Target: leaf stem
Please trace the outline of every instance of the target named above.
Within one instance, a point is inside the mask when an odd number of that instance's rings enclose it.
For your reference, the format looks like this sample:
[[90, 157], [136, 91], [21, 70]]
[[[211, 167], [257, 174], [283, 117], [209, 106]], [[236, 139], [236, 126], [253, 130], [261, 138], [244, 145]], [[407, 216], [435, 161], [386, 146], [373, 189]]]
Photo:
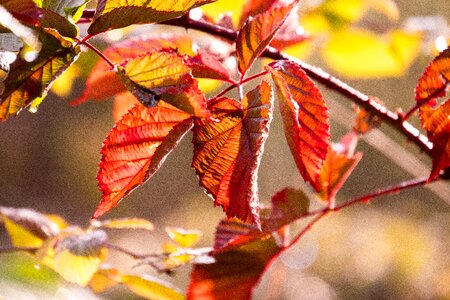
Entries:
[[88, 35], [79, 42], [84, 45], [93, 51], [101, 58], [107, 63], [114, 69], [116, 66], [113, 62], [106, 57], [103, 53], [94, 46], [87, 41], [87, 40], [92, 36]]
[[[246, 83], [255, 79], [266, 75], [267, 73], [268, 75], [268, 71], [264, 71], [259, 73], [258, 73], [248, 77], [244, 79], [240, 82], [240, 84], [242, 84]], [[212, 98], [210, 99], [216, 99], [224, 95], [233, 89], [239, 86], [239, 83], [235, 83], [233, 83], [225, 89]]]

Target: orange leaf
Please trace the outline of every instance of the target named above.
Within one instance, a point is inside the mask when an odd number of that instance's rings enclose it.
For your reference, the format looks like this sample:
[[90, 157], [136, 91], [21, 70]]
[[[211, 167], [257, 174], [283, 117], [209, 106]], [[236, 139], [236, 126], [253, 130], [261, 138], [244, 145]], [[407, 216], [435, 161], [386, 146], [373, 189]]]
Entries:
[[448, 100], [436, 109], [434, 109], [427, 105], [422, 107], [421, 110], [422, 123], [423, 127], [427, 129], [429, 139], [433, 142], [433, 150], [432, 155], [433, 157], [432, 170], [428, 181], [432, 181], [439, 175], [440, 171], [449, 167], [450, 167], [450, 100]]
[[222, 206], [228, 217], [237, 217], [244, 221], [259, 224], [259, 201], [257, 193], [257, 174], [265, 140], [267, 139], [270, 122], [272, 118], [272, 92], [269, 84], [264, 81], [260, 85], [248, 93], [241, 104], [234, 99], [222, 98], [210, 103], [209, 108], [217, 122], [208, 120], [198, 121], [195, 126], [193, 139], [194, 147], [194, 156], [192, 165], [195, 169], [200, 179], [200, 183], [215, 200], [215, 205]]
[[113, 117], [116, 123], [117, 122], [133, 107], [140, 102], [138, 100], [131, 92], [125, 91], [127, 92], [122, 92], [114, 96]]
[[435, 104], [434, 98], [445, 96], [445, 92], [446, 87], [450, 81], [450, 48], [448, 48], [439, 54], [428, 66], [426, 70], [422, 76], [418, 81], [416, 88], [416, 100], [418, 101], [431, 100], [430, 104], [433, 105]]
[[173, 150], [185, 133], [191, 129], [193, 122], [190, 115], [160, 100], [157, 106], [148, 109], [140, 104], [133, 107], [113, 128], [105, 140], [102, 149], [102, 158], [97, 178], [99, 187], [103, 194], [102, 199], [93, 217], [96, 218], [102, 215], [118, 204], [127, 194], [150, 178], [160, 167], [169, 153]]
[[353, 170], [362, 158], [362, 152], [353, 153], [357, 142], [357, 137], [355, 133], [351, 132], [341, 139], [340, 143], [332, 144], [329, 151], [320, 175], [320, 182], [321, 190], [319, 195], [325, 201], [333, 203], [336, 194], [341, 188]]
[[[146, 37], [134, 38], [118, 43], [106, 49], [103, 53], [112, 63], [119, 64], [128, 59], [136, 58], [154, 50], [163, 48], [170, 49], [177, 49], [181, 54], [192, 55], [196, 54], [192, 51], [193, 43], [189, 37], [185, 36], [175, 36], [150, 38]], [[105, 61], [100, 60], [93, 68], [86, 82], [86, 88], [82, 96], [71, 102], [71, 105], [78, 105], [90, 100], [104, 100], [126, 90], [126, 88], [119, 77]]]
[[305, 181], [309, 182], [318, 192], [320, 189], [319, 178], [320, 170], [326, 157], [329, 145], [329, 117], [328, 110], [321, 94], [314, 84], [299, 66], [293, 62], [285, 61], [273, 62], [265, 68], [270, 72], [277, 87], [277, 91], [280, 99], [280, 108], [283, 118], [285, 134], [298, 169]]
[[296, 3], [295, 2], [288, 6], [272, 8], [265, 12], [247, 20], [242, 29], [239, 31], [236, 43], [236, 52], [238, 59], [238, 66], [242, 77], [244, 76], [247, 70], [251, 67], [254, 62], [261, 54], [269, 44], [286, 19]]

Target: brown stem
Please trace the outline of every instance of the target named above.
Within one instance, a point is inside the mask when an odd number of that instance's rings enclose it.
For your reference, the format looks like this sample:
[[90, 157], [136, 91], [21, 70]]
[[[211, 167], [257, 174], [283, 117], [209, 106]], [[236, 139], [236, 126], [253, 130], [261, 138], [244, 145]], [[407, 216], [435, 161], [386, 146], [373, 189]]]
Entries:
[[80, 43], [84, 45], [93, 51], [99, 56], [114, 69], [116, 66], [113, 62], [106, 57], [103, 53], [94, 46], [88, 42], [87, 41], [91, 36], [88, 35], [88, 36], [81, 40]]
[[22, 251], [29, 252], [34, 252], [38, 250], [38, 248], [19, 247], [10, 246], [8, 247], [0, 247], [0, 254], [7, 253], [18, 252]]
[[[261, 56], [277, 60], [288, 60], [293, 61], [300, 65], [305, 72], [312, 78], [329, 88], [341, 94], [349, 99], [353, 102], [371, 112], [406, 136], [410, 140], [431, 157], [433, 146], [426, 136], [422, 135], [419, 130], [407, 122], [396, 113], [387, 109], [386, 107], [373, 100], [368, 96], [319, 68], [306, 63], [268, 46]], [[160, 23], [163, 24], [197, 30], [221, 38], [230, 42], [234, 42], [238, 36], [235, 31], [213, 24], [203, 21], [194, 20], [185, 16], [180, 18], [170, 20]], [[93, 16], [91, 11], [86, 12], [86, 17]]]

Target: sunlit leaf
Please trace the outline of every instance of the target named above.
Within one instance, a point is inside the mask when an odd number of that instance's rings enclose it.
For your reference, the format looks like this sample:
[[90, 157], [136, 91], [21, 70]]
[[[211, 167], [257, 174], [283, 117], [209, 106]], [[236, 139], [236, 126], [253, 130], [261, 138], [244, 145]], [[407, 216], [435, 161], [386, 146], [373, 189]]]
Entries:
[[217, 79], [226, 81], [230, 81], [231, 77], [229, 72], [218, 59], [214, 55], [203, 49], [200, 49], [197, 55], [191, 58], [188, 58], [186, 62], [192, 69], [192, 75], [197, 78], [206, 78]]
[[88, 29], [89, 34], [96, 34], [105, 31], [124, 27], [135, 24], [143, 24], [156, 23], [176, 18], [183, 15], [193, 8], [209, 3], [214, 2], [214, 0], [181, 0], [177, 1], [141, 0], [129, 0], [125, 2], [118, 0], [99, 0], [93, 22]]
[[84, 9], [86, 5], [90, 0], [34, 0], [40, 7], [48, 9], [54, 11], [62, 16], [69, 17], [75, 22], [81, 17], [82, 10]]
[[76, 283], [82, 286], [86, 286], [92, 277], [97, 271], [101, 262], [106, 258], [106, 249], [103, 247], [107, 239], [106, 233], [100, 230], [96, 230], [89, 233], [67, 235], [57, 245], [55, 249], [54, 262], [54, 268], [65, 280]]
[[99, 187], [103, 194], [102, 199], [94, 215], [94, 219], [101, 216], [119, 203], [119, 201], [135, 188], [150, 178], [160, 167], [169, 153], [170, 153], [187, 131], [191, 129], [192, 125], [191, 115], [184, 112], [160, 100], [158, 106], [147, 108], [139, 104], [132, 108], [115, 126], [105, 140], [102, 149], [102, 158], [98, 175]]
[[239, 28], [241, 28], [244, 24], [250, 17], [254, 17], [257, 15], [265, 12], [276, 5], [277, 4], [283, 4], [284, 1], [280, 0], [247, 0], [243, 6], [242, 7], [242, 11], [240, 17]]
[[92, 222], [95, 227], [101, 227], [115, 229], [142, 229], [151, 231], [154, 230], [154, 224], [149, 221], [145, 219], [137, 218], [123, 218], [119, 219], [109, 219], [101, 221], [96, 220]]
[[350, 29], [334, 33], [322, 49], [322, 56], [327, 64], [342, 75], [350, 78], [367, 79], [379, 77], [386, 77], [401, 76], [405, 74], [420, 51], [421, 39], [420, 34], [400, 31], [394, 31], [383, 36], [379, 36], [372, 32], [359, 29]]
[[362, 158], [362, 152], [353, 153], [357, 142], [357, 137], [355, 133], [351, 132], [341, 139], [340, 143], [332, 143], [320, 175], [320, 184], [321, 188], [319, 194], [322, 199], [328, 202], [333, 203], [336, 194], [341, 188], [353, 170]]
[[269, 84], [263, 80], [263, 83], [247, 94], [243, 100], [242, 104], [233, 99], [223, 98], [210, 103], [209, 108], [217, 121], [202, 120], [196, 123], [193, 136], [194, 154], [192, 165], [200, 179], [200, 183], [215, 200], [214, 204], [222, 206], [228, 217], [237, 217], [244, 221], [259, 224], [259, 201], [257, 193], [257, 173], [263, 150], [263, 146], [268, 134], [269, 126], [272, 116], [272, 92]]
[[163, 283], [159, 280], [148, 277], [141, 276], [125, 275], [121, 275], [119, 281], [128, 288], [134, 293], [146, 299], [150, 299], [152, 300], [156, 299], [161, 300], [181, 300], [185, 298], [181, 293], [174, 288], [169, 286], [167, 283]]
[[184, 62], [181, 56], [175, 52], [162, 50], [152, 52], [147, 55], [135, 58], [127, 61], [125, 67], [120, 67], [118, 73], [127, 88], [140, 102], [149, 107], [155, 106], [161, 99], [182, 110], [199, 117], [207, 117], [208, 113], [206, 109], [206, 100], [203, 94], [197, 87], [197, 83], [193, 78], [191, 74], [191, 70]]
[[170, 227], [166, 227], [165, 229], [170, 238], [174, 241], [179, 245], [184, 248], [192, 247], [194, 245], [200, 240], [202, 234], [201, 231], [197, 230], [187, 230], [182, 228]]
[[434, 98], [445, 96], [446, 92], [446, 87], [450, 81], [450, 48], [448, 48], [442, 52], [429, 64], [424, 73], [418, 81], [416, 88], [416, 100], [421, 101], [426, 99], [431, 100], [430, 104], [433, 105], [437, 102], [433, 102]]
[[273, 63], [266, 67], [270, 72], [276, 85], [280, 101], [279, 102], [284, 124], [284, 129], [287, 141], [298, 169], [305, 181], [309, 182], [318, 192], [320, 188], [318, 179], [322, 166], [327, 154], [329, 143], [329, 117], [328, 110], [320, 92], [314, 84], [297, 64], [287, 61], [282, 61]]
[[0, 207], [0, 216], [10, 237], [12, 244], [17, 247], [33, 248], [42, 246], [43, 241], [53, 236], [57, 235], [60, 231], [58, 225], [53, 222], [46, 216], [34, 210], [30, 209], [18, 208]]
[[58, 77], [52, 86], [51, 91], [53, 92], [60, 97], [66, 97], [70, 95], [72, 91], [72, 88], [76, 79], [80, 74], [80, 72], [77, 66], [73, 65], [65, 71], [60, 77]]
[[11, 116], [16, 114], [22, 109], [27, 106], [36, 99], [43, 99], [47, 93], [55, 79], [72, 64], [80, 52], [79, 46], [66, 48], [62, 47], [59, 40], [46, 33], [44, 41], [45, 45], [35, 60], [28, 62], [18, 57], [10, 67], [10, 71], [8, 77], [4, 80], [5, 88], [3, 92], [0, 96], [0, 119], [5, 120]]
[[421, 112], [422, 126], [427, 129], [429, 139], [433, 142], [433, 150], [432, 154], [433, 164], [431, 173], [429, 179], [431, 181], [437, 177], [442, 169], [450, 168], [450, 100], [446, 100], [442, 105], [435, 109], [434, 109], [427, 105], [421, 108]]
[[[181, 54], [192, 56], [196, 54], [193, 50], [193, 42], [189, 37], [180, 35], [170, 35], [162, 37], [146, 37], [132, 38], [128, 40], [117, 43], [107, 48], [103, 53], [110, 61], [116, 64], [120, 64], [126, 60], [138, 57], [144, 55], [157, 49], [176, 49]], [[71, 102], [71, 105], [77, 105], [90, 100], [103, 100], [127, 90], [121, 80], [107, 63], [103, 60], [99, 60], [92, 70], [86, 82], [86, 89], [81, 97]]]
[[118, 279], [120, 278], [120, 274], [118, 270], [116, 269], [107, 269], [99, 268], [96, 273], [92, 276], [89, 282], [89, 285], [94, 292], [96, 293], [100, 293], [118, 284]]
[[246, 72], [269, 44], [288, 16], [294, 6], [294, 3], [287, 6], [273, 8], [263, 13], [258, 15], [254, 18], [247, 21], [239, 32], [236, 43], [236, 54], [238, 58], [238, 65], [241, 75], [244, 76]]
[[188, 299], [231, 299], [238, 300], [251, 299], [252, 292], [264, 272], [269, 266], [272, 259], [279, 253], [281, 249], [276, 243], [273, 237], [255, 241], [234, 249], [230, 249], [214, 255], [215, 262], [207, 264], [194, 264], [191, 276], [191, 281], [187, 292]]

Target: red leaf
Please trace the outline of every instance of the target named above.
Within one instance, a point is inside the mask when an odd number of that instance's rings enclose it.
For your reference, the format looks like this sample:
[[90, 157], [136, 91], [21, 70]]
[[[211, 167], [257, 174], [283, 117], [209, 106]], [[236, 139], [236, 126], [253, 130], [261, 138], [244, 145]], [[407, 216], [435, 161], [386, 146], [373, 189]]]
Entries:
[[320, 182], [321, 190], [319, 195], [323, 199], [328, 202], [334, 203], [334, 199], [336, 194], [341, 188], [356, 166], [362, 158], [362, 152], [353, 153], [357, 142], [357, 136], [353, 131], [341, 139], [340, 143], [332, 144], [329, 151], [320, 175]]
[[295, 221], [306, 214], [309, 208], [309, 198], [301, 191], [290, 188], [286, 188], [272, 196], [272, 208], [263, 210], [261, 218], [261, 223], [262, 231], [256, 227], [248, 224], [240, 223], [235, 220], [222, 220], [216, 228], [214, 251], [220, 251], [245, 244], [255, 240], [268, 236], [274, 232], [278, 232], [284, 227]]
[[247, 94], [243, 101], [242, 105], [234, 99], [222, 98], [209, 104], [209, 108], [218, 122], [206, 120], [200, 121], [195, 125], [193, 138], [194, 148], [194, 156], [192, 165], [195, 169], [200, 179], [200, 183], [215, 200], [215, 205], [222, 206], [228, 217], [237, 217], [244, 221], [259, 224], [259, 201], [257, 193], [257, 172], [262, 154], [264, 143], [268, 135], [269, 125], [272, 118], [272, 94], [270, 85], [263, 80], [263, 83]]
[[189, 286], [187, 295], [188, 299], [204, 299], [243, 300], [251, 299], [252, 291], [259, 281], [265, 270], [269, 267], [270, 263], [279, 253], [281, 249], [276, 243], [274, 237], [255, 241], [237, 248], [214, 255], [215, 262], [210, 264], [194, 264], [191, 276], [191, 281]]
[[426, 70], [422, 76], [418, 81], [416, 88], [416, 100], [419, 101], [427, 100], [427, 99], [431, 100], [430, 104], [433, 105], [436, 103], [433, 99], [438, 97], [445, 96], [445, 89], [447, 85], [450, 81], [450, 48], [448, 48], [440, 53], [428, 66]]
[[428, 181], [432, 181], [439, 175], [440, 171], [449, 167], [450, 167], [450, 100], [448, 100], [436, 109], [434, 109], [427, 105], [421, 108], [422, 125], [427, 130], [429, 139], [433, 142], [433, 150], [432, 154], [433, 158], [433, 167]]
[[192, 128], [193, 122], [190, 115], [160, 100], [157, 106], [151, 108], [147, 108], [139, 104], [132, 108], [113, 128], [105, 140], [102, 149], [102, 158], [97, 179], [99, 183], [99, 187], [103, 194], [102, 200], [92, 218], [101, 216], [119, 203], [122, 198], [151, 177], [160, 167], [169, 153], [173, 150], [185, 133]]
[[307, 213], [309, 206], [309, 200], [303, 192], [289, 188], [281, 191], [272, 197], [272, 210], [263, 220], [263, 232], [259, 231], [256, 226], [241, 223], [235, 220], [222, 220], [216, 229], [214, 250], [211, 254], [215, 260], [214, 263], [206, 264], [196, 263], [191, 274], [191, 282], [188, 289], [188, 299], [250, 299], [253, 291], [263, 274], [269, 267], [274, 258], [284, 250], [271, 233], [276, 231], [280, 231], [282, 227], [296, 220]]
[[263, 13], [272, 8], [276, 5], [279, 4], [283, 4], [283, 0], [247, 0], [243, 7], [240, 19], [239, 27], [242, 27], [247, 20], [251, 17], [254, 17], [259, 14]]
[[[177, 49], [180, 53], [188, 55], [193, 55], [194, 53], [192, 49], [193, 45], [191, 39], [185, 36], [171, 36], [163, 38], [158, 37], [156, 38], [133, 38], [113, 45], [105, 50], [103, 54], [111, 61], [117, 65], [128, 59], [136, 58], [154, 50], [163, 48], [168, 49]], [[82, 96], [71, 102], [71, 105], [78, 105], [90, 100], [104, 100], [126, 90], [126, 88], [119, 77], [104, 60], [100, 60], [93, 68], [86, 82], [86, 88]]]
[[280, 108], [284, 124], [284, 129], [288, 144], [293, 155], [298, 169], [305, 181], [309, 182], [318, 192], [320, 189], [319, 178], [320, 170], [326, 157], [329, 145], [329, 117], [328, 110], [321, 94], [314, 84], [299, 66], [293, 62], [285, 61], [280, 61], [271, 64], [265, 68], [270, 72], [277, 87], [277, 91], [280, 99]]
[[229, 72], [223, 65], [218, 58], [204, 49], [200, 49], [197, 55], [193, 57], [188, 57], [186, 60], [187, 64], [192, 68], [192, 73], [194, 77], [199, 78], [206, 78], [223, 80], [231, 82], [231, 77]]
[[291, 11], [296, 4], [296, 1], [290, 5], [283, 7], [276, 7], [256, 16], [257, 17], [248, 19], [241, 30], [239, 31], [236, 43], [236, 52], [238, 59], [238, 66], [242, 77], [244, 76], [247, 70], [251, 67], [254, 62], [261, 54], [269, 44], [277, 32], [280, 28]]

